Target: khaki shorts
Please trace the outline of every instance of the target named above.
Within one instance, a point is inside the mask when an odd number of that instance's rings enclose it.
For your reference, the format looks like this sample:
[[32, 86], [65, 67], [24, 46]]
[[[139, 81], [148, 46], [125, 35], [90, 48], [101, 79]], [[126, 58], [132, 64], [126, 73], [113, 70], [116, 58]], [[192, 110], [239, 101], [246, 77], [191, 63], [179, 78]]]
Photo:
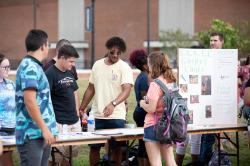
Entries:
[[[70, 147], [68, 146], [60, 146], [55, 148], [60, 151], [55, 153], [54, 152], [55, 158], [55, 162], [60, 164], [64, 158], [65, 159], [68, 160], [69, 156], [69, 154], [70, 150], [69, 152]], [[81, 132], [81, 130], [80, 119], [79, 121], [72, 125], [68, 125], [68, 132]], [[72, 157], [76, 157], [78, 155], [80, 146], [72, 146]], [[59, 133], [62, 133], [63, 129], [62, 124], [57, 123], [57, 126]], [[51, 157], [50, 162], [52, 159]]]

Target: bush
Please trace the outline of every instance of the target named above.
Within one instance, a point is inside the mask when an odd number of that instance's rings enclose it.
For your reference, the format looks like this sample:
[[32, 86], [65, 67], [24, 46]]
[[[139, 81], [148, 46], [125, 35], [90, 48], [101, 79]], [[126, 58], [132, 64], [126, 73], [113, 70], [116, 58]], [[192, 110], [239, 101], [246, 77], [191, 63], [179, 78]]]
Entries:
[[210, 33], [213, 32], [219, 32], [223, 34], [224, 34], [224, 43], [223, 48], [239, 48], [240, 44], [241, 46], [242, 41], [241, 37], [239, 35], [239, 31], [230, 24], [218, 19], [216, 19], [212, 21], [212, 23], [211, 28], [207, 31], [199, 32], [198, 35], [199, 38], [201, 43], [206, 47], [209, 48], [210, 46]]

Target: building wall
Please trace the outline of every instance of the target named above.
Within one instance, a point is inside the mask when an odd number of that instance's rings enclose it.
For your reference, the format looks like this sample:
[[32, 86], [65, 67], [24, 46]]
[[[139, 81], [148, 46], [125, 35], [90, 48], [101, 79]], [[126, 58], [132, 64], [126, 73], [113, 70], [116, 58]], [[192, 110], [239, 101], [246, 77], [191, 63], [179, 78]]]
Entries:
[[194, 31], [194, 0], [182, 1], [184, 0], [159, 0], [159, 31], [167, 31], [179, 29], [182, 31], [190, 34], [193, 35]]
[[[213, 19], [218, 18], [227, 21], [231, 23], [235, 23], [241, 20], [250, 20], [250, 0], [188, 0], [188, 2], [181, 0], [150, 0], [151, 4], [151, 40], [159, 40], [158, 35], [160, 30], [166, 30], [174, 28], [180, 28], [186, 32], [193, 33], [208, 29]], [[143, 48], [143, 42], [147, 40], [147, 0], [95, 0], [96, 9], [95, 12], [95, 25], [96, 29], [95, 40], [95, 60], [102, 58], [106, 54], [105, 42], [112, 36], [120, 36], [127, 42], [127, 52], [122, 58], [127, 60], [130, 52], [137, 48]], [[55, 42], [60, 38], [67, 38], [70, 40], [78, 40], [90, 43], [89, 48], [84, 50], [84, 57], [82, 57], [85, 64], [89, 64], [91, 59], [91, 32], [85, 31], [84, 26], [84, 8], [90, 5], [91, 0], [76, 0], [72, 1], [68, 0], [37, 0], [37, 28], [43, 29], [48, 33], [50, 42]], [[16, 66], [26, 53], [24, 43], [25, 37], [28, 31], [34, 27], [33, 16], [33, 0], [0, 0], [0, 52], [4, 53], [11, 60], [12, 66]], [[50, 50], [50, 55], [55, 54], [54, 50]], [[85, 67], [91, 67], [90, 64]]]
[[206, 30], [209, 28], [213, 19], [219, 19], [235, 24], [241, 20], [246, 20], [250, 21], [250, 1], [248, 0], [195, 0], [195, 32]]
[[64, 38], [65, 38], [71, 41], [83, 41], [84, 39], [84, 5], [83, 0], [74, 0], [74, 3], [71, 2], [73, 1], [67, 0], [60, 0], [58, 1], [59, 9], [59, 35], [58, 33], [59, 39]]
[[[118, 36], [122, 37], [125, 41], [127, 45], [127, 53], [121, 58], [127, 59], [131, 51], [137, 48], [143, 48], [143, 41], [147, 39], [147, 0], [104, 0], [96, 0], [95, 7], [95, 26], [96, 30], [95, 55], [95, 59], [103, 58], [106, 52], [105, 43], [110, 37], [114, 36]], [[158, 39], [158, 1], [154, 0], [154, 1], [151, 0], [151, 39], [156, 40]], [[91, 49], [91, 45], [86, 53], [86, 57], [90, 62]], [[86, 40], [91, 41], [91, 32], [85, 32], [86, 36]], [[89, 6], [91, 1], [87, 0], [85, 2], [85, 6]]]
[[[24, 41], [25, 37], [29, 30], [34, 27], [33, 16], [33, 0], [0, 0], [0, 34], [1, 38], [0, 43], [0, 52], [4, 53], [10, 60], [13, 67], [16, 67], [20, 61], [26, 53]], [[57, 20], [58, 17], [57, 0], [39, 0], [37, 4], [37, 28], [44, 29], [48, 33], [50, 41], [55, 41], [57, 38], [58, 21]]]
[[[60, 0], [58, 1], [59, 11], [59, 21], [58, 19], [59, 25], [59, 29], [58, 40], [63, 38], [67, 39], [73, 43], [74, 42], [83, 42], [84, 40], [84, 1], [82, 0], [76, 0], [72, 1], [68, 0]], [[84, 57], [83, 48], [76, 48], [79, 55], [79, 57], [76, 61], [76, 67], [79, 68], [84, 68]]]

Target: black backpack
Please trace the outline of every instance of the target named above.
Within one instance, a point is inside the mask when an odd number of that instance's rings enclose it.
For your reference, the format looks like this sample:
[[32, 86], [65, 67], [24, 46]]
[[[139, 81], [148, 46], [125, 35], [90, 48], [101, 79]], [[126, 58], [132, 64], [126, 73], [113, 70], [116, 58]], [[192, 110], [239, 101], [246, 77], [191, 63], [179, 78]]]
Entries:
[[185, 141], [187, 136], [187, 126], [189, 119], [187, 104], [186, 102], [179, 93], [178, 91], [169, 91], [165, 84], [161, 81], [159, 79], [155, 79], [154, 82], [155, 82], [160, 86], [162, 91], [164, 92], [163, 99], [165, 105], [164, 110], [161, 117], [157, 123], [155, 127], [156, 131], [156, 137], [159, 142], [165, 144], [181, 142]]

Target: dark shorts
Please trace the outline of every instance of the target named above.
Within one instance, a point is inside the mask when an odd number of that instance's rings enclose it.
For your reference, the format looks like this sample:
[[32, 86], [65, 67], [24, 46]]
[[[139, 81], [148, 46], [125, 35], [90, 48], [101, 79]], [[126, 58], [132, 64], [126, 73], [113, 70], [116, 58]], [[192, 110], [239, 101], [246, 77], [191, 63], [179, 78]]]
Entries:
[[[125, 120], [119, 119], [95, 119], [95, 130], [107, 129], [120, 128], [125, 128]], [[106, 144], [90, 144], [89, 146], [92, 148], [100, 148], [104, 146]], [[117, 142], [114, 141], [110, 146], [120, 146], [124, 145], [124, 142], [121, 141]]]
[[157, 142], [155, 130], [155, 126], [150, 126], [146, 128], [144, 128], [144, 136], [143, 140], [146, 142]]

